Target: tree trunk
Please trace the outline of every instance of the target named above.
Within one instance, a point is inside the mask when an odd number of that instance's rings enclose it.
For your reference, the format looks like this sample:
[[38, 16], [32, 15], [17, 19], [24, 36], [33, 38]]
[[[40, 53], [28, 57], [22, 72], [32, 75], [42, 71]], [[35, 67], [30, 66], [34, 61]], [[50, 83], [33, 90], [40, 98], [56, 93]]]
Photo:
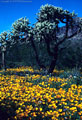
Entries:
[[35, 45], [33, 39], [31, 39], [31, 43], [35, 53], [35, 57], [38, 64], [40, 68], [46, 69], [45, 68], [45, 66], [41, 63], [39, 59], [37, 50]]
[[6, 70], [5, 69], [5, 52], [2, 52], [2, 69]]
[[55, 57], [52, 61], [50, 65], [50, 67], [48, 73], [52, 73], [56, 65], [57, 57], [56, 55]]
[[58, 56], [58, 48], [57, 45], [54, 49], [54, 57], [52, 61], [51, 62], [48, 73], [52, 73], [56, 65], [57, 60]]

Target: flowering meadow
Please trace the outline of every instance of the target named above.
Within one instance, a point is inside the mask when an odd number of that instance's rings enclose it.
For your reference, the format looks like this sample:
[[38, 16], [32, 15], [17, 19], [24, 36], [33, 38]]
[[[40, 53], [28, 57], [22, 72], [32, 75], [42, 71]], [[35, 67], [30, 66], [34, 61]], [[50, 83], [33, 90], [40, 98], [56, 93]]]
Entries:
[[[82, 120], [82, 83], [81, 85], [82, 79], [82, 74], [80, 71], [79, 76], [78, 75], [68, 71], [66, 73], [63, 69], [59, 71], [55, 69], [53, 72], [53, 76], [49, 75], [31, 74], [27, 74], [26, 71], [28, 71], [32, 73], [35, 71], [32, 67], [21, 67], [17, 68], [8, 69], [4, 72], [5, 71], [0, 71], [0, 110], [6, 114], [7, 114], [7, 119], [4, 120]], [[39, 72], [41, 71], [37, 70], [35, 70]], [[0, 118], [1, 120], [1, 116], [0, 114]]]

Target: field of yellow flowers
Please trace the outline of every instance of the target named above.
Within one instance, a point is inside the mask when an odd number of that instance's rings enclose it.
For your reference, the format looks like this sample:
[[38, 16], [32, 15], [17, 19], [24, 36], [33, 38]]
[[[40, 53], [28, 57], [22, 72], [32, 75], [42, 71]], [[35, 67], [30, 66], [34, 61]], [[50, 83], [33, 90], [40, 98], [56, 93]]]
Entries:
[[30, 72], [34, 72], [34, 69], [30, 67], [18, 67], [20, 68], [7, 69], [6, 72], [0, 71], [0, 120], [2, 120], [1, 116], [2, 117], [7, 117], [2, 119], [5, 120], [82, 120], [82, 87], [81, 83], [82, 79], [82, 76], [77, 76], [72, 74], [66, 73], [62, 70], [60, 71], [54, 70], [54, 74], [57, 74], [54, 76], [49, 75], [29, 74], [20, 75], [17, 73], [24, 73], [28, 70]]

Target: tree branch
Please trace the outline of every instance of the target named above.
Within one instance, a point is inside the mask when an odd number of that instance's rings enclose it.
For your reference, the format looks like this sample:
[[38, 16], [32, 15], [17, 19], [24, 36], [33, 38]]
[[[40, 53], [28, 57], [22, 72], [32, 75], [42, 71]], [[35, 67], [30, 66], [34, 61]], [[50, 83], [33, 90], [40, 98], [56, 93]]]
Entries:
[[76, 35], [81, 32], [81, 27], [78, 32], [77, 30], [74, 34], [73, 34], [67, 37], [67, 39], [74, 37]]
[[50, 43], [46, 41], [47, 49], [49, 56], [53, 56], [54, 54], [54, 53], [50, 51]]
[[78, 32], [77, 30], [74, 34], [71, 35], [66, 37], [66, 34], [63, 39], [57, 43], [58, 46], [62, 44], [65, 40], [73, 37], [79, 33], [81, 32], [81, 26]]
[[37, 62], [40, 67], [40, 68], [44, 68], [46, 67], [42, 64], [41, 63], [38, 56], [37, 50], [32, 37], [30, 37], [31, 43], [35, 53], [35, 57]]

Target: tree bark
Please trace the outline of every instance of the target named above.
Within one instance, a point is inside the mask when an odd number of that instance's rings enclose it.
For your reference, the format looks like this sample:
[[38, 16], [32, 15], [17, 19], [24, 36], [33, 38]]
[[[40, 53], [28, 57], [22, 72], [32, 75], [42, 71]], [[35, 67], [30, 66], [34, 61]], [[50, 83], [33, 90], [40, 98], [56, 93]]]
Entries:
[[5, 69], [5, 52], [2, 52], [2, 69], [6, 70]]
[[38, 64], [40, 68], [46, 69], [45, 68], [45, 66], [40, 62], [37, 51], [36, 47], [34, 43], [33, 39], [31, 39], [31, 43], [35, 53], [35, 57]]
[[52, 61], [51, 62], [48, 73], [52, 73], [56, 65], [57, 60], [58, 56], [58, 48], [57, 45], [54, 49], [54, 57]]

